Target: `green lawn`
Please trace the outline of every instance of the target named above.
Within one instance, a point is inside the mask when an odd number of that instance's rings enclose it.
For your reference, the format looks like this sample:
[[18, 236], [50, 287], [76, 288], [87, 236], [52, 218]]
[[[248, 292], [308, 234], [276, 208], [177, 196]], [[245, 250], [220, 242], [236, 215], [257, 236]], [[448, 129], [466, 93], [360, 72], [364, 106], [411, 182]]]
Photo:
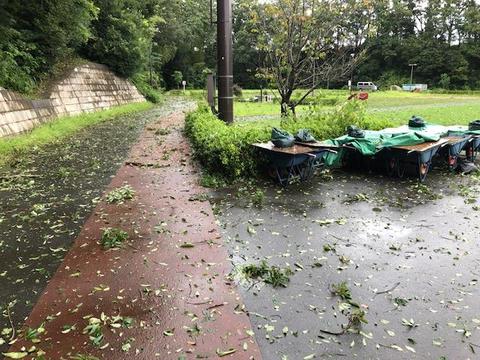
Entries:
[[[280, 104], [276, 103], [268, 102], [257, 103], [249, 102], [235, 102], [234, 107], [234, 112], [236, 117], [239, 118], [257, 116], [272, 115], [276, 115], [280, 114]], [[308, 106], [299, 106], [296, 110], [298, 114], [304, 113], [308, 108]]]
[[58, 118], [36, 127], [32, 130], [21, 134], [9, 137], [0, 138], [0, 166], [9, 160], [12, 156], [16, 156], [17, 154], [48, 143], [65, 138], [86, 127], [120, 116], [147, 110], [153, 107], [153, 104], [149, 102], [143, 102], [139, 103], [135, 103], [118, 106], [107, 110], [77, 115]]
[[429, 122], [444, 125], [465, 125], [474, 120], [480, 118], [480, 103], [475, 104], [463, 105], [455, 105], [455, 104], [440, 106], [417, 106], [407, 107], [403, 109], [388, 110], [374, 109], [368, 109], [368, 115], [376, 119], [390, 120], [398, 124], [405, 124], [409, 118], [413, 115], [421, 116]]
[[421, 116], [430, 122], [446, 125], [467, 124], [472, 120], [480, 118], [480, 96], [467, 95], [419, 94], [389, 92], [374, 94], [367, 104], [367, 113], [374, 118], [389, 120], [399, 124], [404, 124], [413, 115]]
[[[378, 119], [386, 119], [398, 124], [405, 124], [412, 115], [422, 116], [429, 122], [448, 125], [459, 124], [466, 124], [472, 120], [480, 118], [480, 94], [447, 94], [425, 93], [413, 93], [394, 91], [371, 93], [365, 104], [368, 116]], [[237, 121], [272, 121], [279, 117], [280, 107], [278, 103], [264, 103], [242, 102], [236, 101], [234, 110]], [[341, 90], [318, 90], [315, 97], [310, 97], [311, 101], [322, 104], [318, 108], [327, 110], [333, 106], [325, 105], [325, 100], [336, 99], [340, 102], [346, 101], [349, 92]], [[260, 93], [259, 90], [243, 90], [243, 97], [248, 98]], [[300, 106], [297, 110], [298, 114], [306, 113], [310, 106]], [[301, 91], [293, 95], [299, 96]]]

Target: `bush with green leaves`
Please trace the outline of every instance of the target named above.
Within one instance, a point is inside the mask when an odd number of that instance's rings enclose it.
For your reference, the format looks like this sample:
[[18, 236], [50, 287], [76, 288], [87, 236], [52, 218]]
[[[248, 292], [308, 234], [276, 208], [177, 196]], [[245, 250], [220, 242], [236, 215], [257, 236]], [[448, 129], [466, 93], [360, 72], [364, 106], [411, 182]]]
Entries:
[[[387, 90], [391, 88], [389, 87], [396, 86], [400, 86], [400, 88], [403, 84], [407, 84], [410, 83], [410, 79], [402, 72], [400, 73], [394, 70], [390, 70], [383, 72], [376, 82], [375, 82], [377, 86], [379, 86], [381, 90]], [[363, 80], [361, 81], [365, 81], [367, 80]]]
[[201, 105], [199, 109], [189, 114], [186, 119], [186, 125], [185, 130], [190, 139], [195, 150], [195, 155], [210, 172], [223, 175], [226, 179], [232, 179], [254, 173], [256, 169], [258, 156], [251, 145], [256, 142], [269, 141], [271, 127], [267, 125], [249, 124], [242, 124], [230, 126], [225, 123], [212, 114], [208, 107]]
[[347, 283], [348, 282], [343, 281], [343, 282], [336, 284], [332, 284], [331, 287], [331, 291], [334, 295], [338, 296], [344, 300], [352, 300], [352, 295]]
[[159, 103], [162, 101], [163, 97], [161, 93], [161, 89], [156, 88], [150, 84], [146, 74], [138, 74], [132, 77], [132, 81], [140, 93], [149, 101], [153, 103]]
[[354, 125], [362, 129], [377, 130], [393, 126], [391, 122], [384, 120], [375, 120], [369, 119], [366, 115], [365, 107], [363, 103], [359, 101], [349, 101], [335, 107], [331, 110], [325, 111], [314, 109], [310, 111], [305, 115], [297, 119], [289, 117], [282, 121], [281, 127], [294, 135], [301, 128], [309, 129], [316, 139], [321, 140], [335, 138], [346, 134], [346, 128], [350, 125]]
[[442, 73], [439, 80], [438, 85], [440, 88], [448, 90], [449, 88], [450, 90], [451, 80], [450, 76], [446, 73]]
[[[185, 130], [191, 141], [197, 158], [209, 172], [220, 175], [229, 180], [233, 180], [242, 177], [250, 177], [258, 174], [258, 169], [263, 167], [265, 161], [251, 145], [257, 142], [265, 142], [270, 140], [272, 126], [267, 121], [257, 122], [240, 122], [229, 125], [220, 120], [204, 105], [200, 105], [197, 111], [187, 114]], [[364, 105], [357, 101], [351, 101], [340, 105], [329, 111], [324, 111], [313, 109], [305, 115], [297, 118], [285, 118], [281, 123], [281, 127], [294, 135], [301, 128], [309, 129], [316, 138], [320, 140], [339, 137], [344, 134], [348, 125], [355, 125], [364, 129], [378, 130], [393, 125], [389, 122], [384, 120], [371, 120], [367, 118]]]
[[40, 81], [49, 76], [57, 63], [71, 57], [85, 44], [91, 35], [91, 22], [97, 18], [98, 10], [94, 0], [79, 0], [75, 1], [55, 0], [45, 1], [25, 0], [23, 1], [0, 1], [0, 86], [25, 93], [32, 94]]

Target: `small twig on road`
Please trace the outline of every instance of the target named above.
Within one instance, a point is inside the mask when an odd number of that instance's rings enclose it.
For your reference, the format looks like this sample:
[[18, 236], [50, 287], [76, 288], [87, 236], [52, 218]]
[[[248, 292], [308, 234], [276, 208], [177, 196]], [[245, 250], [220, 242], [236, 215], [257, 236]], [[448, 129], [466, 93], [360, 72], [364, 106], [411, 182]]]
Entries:
[[480, 348], [480, 345], [475, 344], [471, 342], [467, 343], [471, 346], [475, 347]]
[[330, 236], [338, 240], [342, 241], [346, 241], [346, 239], [340, 237], [332, 234], [330, 234]]
[[212, 305], [208, 307], [207, 306], [207, 310], [210, 310], [215, 308], [220, 307], [225, 305], [225, 303], [222, 303], [218, 304]]
[[376, 291], [375, 296], [382, 294], [388, 293], [396, 289], [400, 284], [400, 282], [398, 282], [391, 288], [383, 291], [377, 292]]
[[207, 301], [195, 303], [186, 301], [187, 304], [194, 305], [202, 305], [207, 304], [213, 301], [211, 300], [209, 300]]
[[334, 332], [326, 330], [324, 330], [320, 329], [320, 332], [331, 335], [340, 336], [340, 335], [344, 335], [346, 331], [346, 329], [342, 330], [344, 331], [338, 332]]
[[127, 245], [135, 250], [140, 251], [140, 249], [128, 243]]
[[13, 321], [12, 319], [10, 310], [11, 306], [10, 304], [7, 304], [6, 310], [10, 325], [12, 329], [12, 334], [9, 340], [10, 341], [11, 341], [15, 338], [16, 334], [16, 330], [14, 326]]
[[263, 318], [263, 319], [268, 320], [268, 317], [264, 315], [254, 312], [247, 312], [248, 315], [254, 315], [258, 317]]

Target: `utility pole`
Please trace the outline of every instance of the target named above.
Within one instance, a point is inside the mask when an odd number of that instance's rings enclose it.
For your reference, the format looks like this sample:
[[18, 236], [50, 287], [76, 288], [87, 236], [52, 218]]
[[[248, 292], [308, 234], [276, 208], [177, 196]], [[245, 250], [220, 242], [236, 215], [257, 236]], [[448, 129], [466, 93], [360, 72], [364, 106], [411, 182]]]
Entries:
[[233, 52], [232, 29], [232, 4], [231, 0], [217, 0], [217, 64], [218, 94], [218, 115], [220, 119], [228, 123], [233, 123]]
[[418, 64], [409, 64], [409, 65], [411, 68], [411, 74], [410, 81], [410, 85], [413, 85], [413, 81], [414, 69], [417, 65], [418, 67]]

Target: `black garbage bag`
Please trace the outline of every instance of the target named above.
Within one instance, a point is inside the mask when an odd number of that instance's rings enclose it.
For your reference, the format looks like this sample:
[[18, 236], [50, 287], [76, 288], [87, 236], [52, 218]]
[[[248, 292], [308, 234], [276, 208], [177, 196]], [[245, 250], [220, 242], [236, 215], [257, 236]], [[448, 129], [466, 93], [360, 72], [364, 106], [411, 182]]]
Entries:
[[424, 119], [420, 117], [416, 116], [412, 116], [412, 117], [409, 121], [408, 126], [414, 128], [424, 128], [426, 125], [426, 123]]
[[348, 136], [355, 138], [364, 138], [365, 136], [365, 131], [361, 129], [356, 126], [352, 125], [351, 125], [347, 127], [347, 132]]
[[408, 122], [408, 126], [411, 127], [416, 128], [420, 128], [425, 127], [426, 123], [424, 119], [419, 116], [417, 116], [413, 115], [411, 119]]
[[295, 136], [295, 140], [299, 142], [308, 143], [316, 142], [316, 139], [311, 135], [310, 130], [306, 129], [300, 129]]
[[284, 148], [293, 146], [295, 140], [293, 136], [289, 133], [283, 130], [276, 128], [272, 128], [271, 136], [271, 140], [274, 145], [281, 148]]
[[480, 120], [475, 120], [469, 123], [469, 130], [473, 131], [477, 130], [476, 131], [480, 130]]

